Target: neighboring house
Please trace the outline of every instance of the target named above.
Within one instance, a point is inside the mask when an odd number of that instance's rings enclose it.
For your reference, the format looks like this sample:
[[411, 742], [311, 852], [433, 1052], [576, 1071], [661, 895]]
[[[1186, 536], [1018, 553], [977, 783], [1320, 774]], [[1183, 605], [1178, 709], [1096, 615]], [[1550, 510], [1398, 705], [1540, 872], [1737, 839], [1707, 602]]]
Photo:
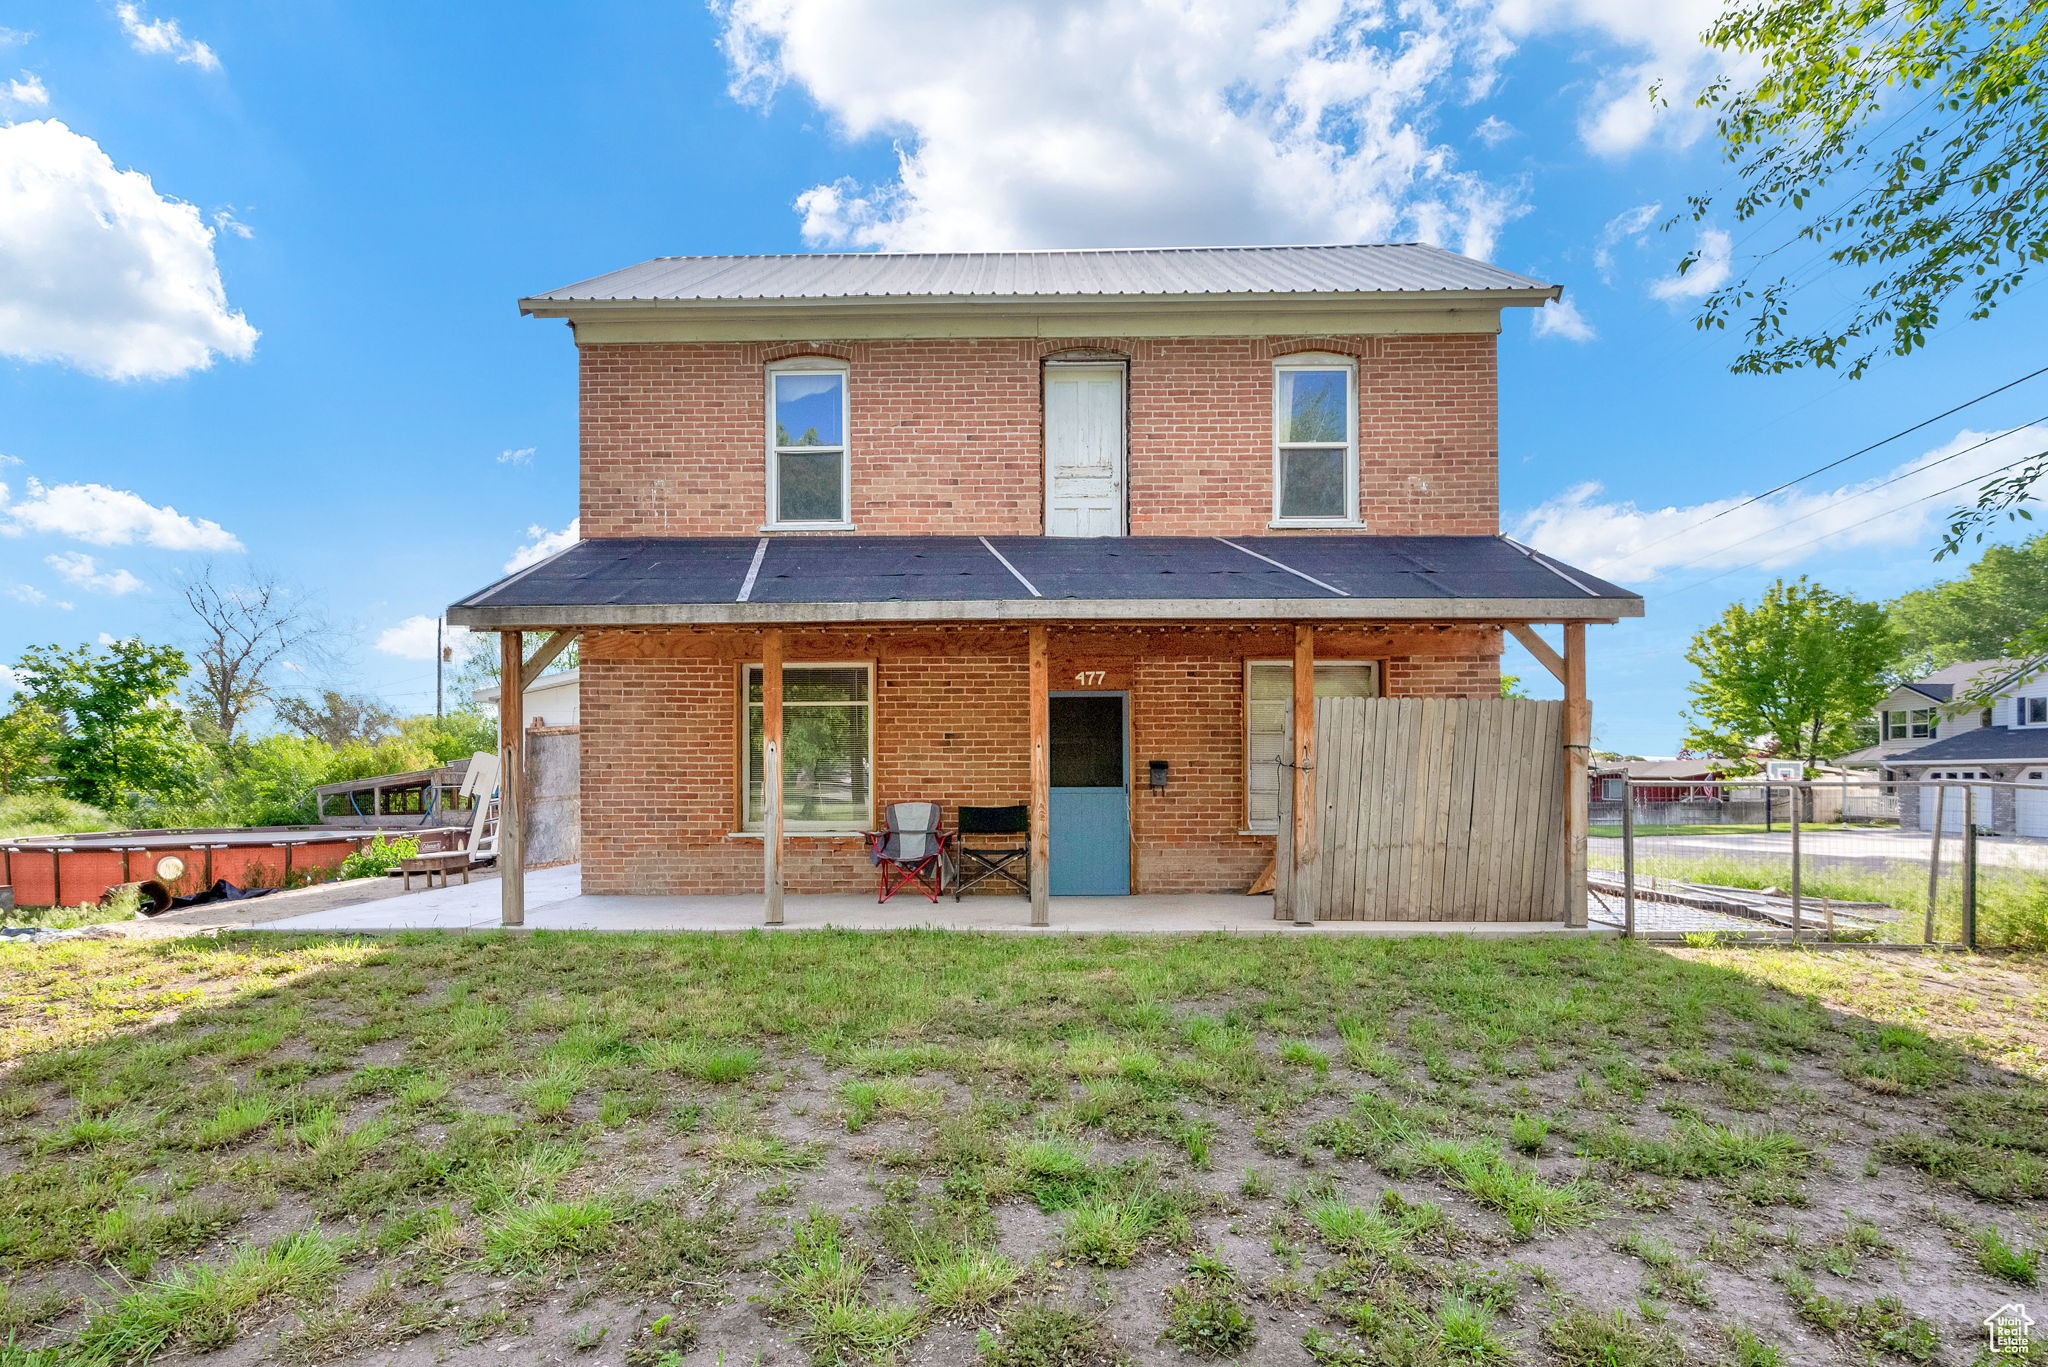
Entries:
[[[572, 668], [541, 674], [524, 692], [524, 715], [528, 726], [552, 728], [578, 726], [580, 718], [580, 669]], [[495, 709], [500, 701], [500, 687], [494, 685], [473, 691], [472, 698], [479, 705]]]
[[1596, 762], [1592, 775], [1592, 797], [1595, 802], [1620, 802], [1625, 797], [1625, 779], [1637, 780], [1634, 793], [1638, 803], [1709, 802], [1722, 800], [1724, 792], [1718, 781], [1725, 777], [1730, 762], [1712, 757], [1684, 757], [1665, 760], [1650, 759]]
[[2012, 661], [1980, 660], [1955, 663], [1918, 680], [1902, 684], [1878, 704], [1873, 713], [1879, 738], [1877, 743], [1839, 758], [1835, 763], [1850, 770], [1876, 771], [1887, 779], [1892, 762], [1938, 739], [1947, 738], [1990, 724], [1990, 708], [1950, 712], [1946, 711], [1957, 696], [1968, 693], [1980, 679], [1987, 681], [2018, 666]]
[[[1641, 614], [1641, 598], [1498, 535], [1496, 340], [1503, 308], [1542, 307], [1559, 289], [1430, 247], [1408, 244], [1327, 247], [663, 258], [521, 301], [523, 312], [570, 322], [580, 359], [582, 541], [452, 606], [450, 621], [505, 635], [502, 657], [518, 662], [522, 632], [580, 633], [584, 890], [588, 893], [733, 893], [848, 892], [873, 886], [859, 836], [894, 801], [1032, 806], [1052, 893], [1242, 892], [1272, 860], [1297, 661], [1310, 662], [1314, 694], [1497, 699], [1503, 629], [1565, 623], [1568, 659], [1545, 663], [1581, 680], [1583, 626]], [[768, 770], [784, 777], [780, 823], [768, 820]]]
[[[1902, 826], [1933, 830], [1935, 804], [1926, 782], [1988, 781], [1975, 788], [1978, 826], [2002, 834], [2048, 838], [2048, 662], [1991, 661], [1961, 663], [1898, 689], [1879, 706], [1880, 742], [1837, 761], [1845, 766], [1879, 770], [1884, 779], [1898, 783]], [[1952, 832], [1962, 829], [1962, 794], [1957, 788], [1941, 803], [1943, 828]], [[1991, 783], [2042, 784], [2040, 789], [1993, 787]], [[1959, 706], [1956, 699], [1977, 694], [1988, 696], [1988, 705], [1974, 696], [1969, 706]]]

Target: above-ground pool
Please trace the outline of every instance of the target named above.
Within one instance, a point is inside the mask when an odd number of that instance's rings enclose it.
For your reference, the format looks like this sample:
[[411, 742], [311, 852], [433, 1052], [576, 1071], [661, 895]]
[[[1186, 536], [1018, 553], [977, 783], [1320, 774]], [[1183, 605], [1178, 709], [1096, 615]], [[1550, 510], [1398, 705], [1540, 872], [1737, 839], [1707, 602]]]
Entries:
[[245, 887], [285, 887], [303, 875], [329, 872], [380, 833], [390, 839], [421, 837], [423, 847], [445, 840], [449, 829], [378, 829], [293, 826], [225, 829], [140, 830], [0, 839], [0, 885], [11, 885], [18, 906], [73, 905], [98, 901], [111, 887], [154, 879], [179, 896], [197, 894], [222, 879]]

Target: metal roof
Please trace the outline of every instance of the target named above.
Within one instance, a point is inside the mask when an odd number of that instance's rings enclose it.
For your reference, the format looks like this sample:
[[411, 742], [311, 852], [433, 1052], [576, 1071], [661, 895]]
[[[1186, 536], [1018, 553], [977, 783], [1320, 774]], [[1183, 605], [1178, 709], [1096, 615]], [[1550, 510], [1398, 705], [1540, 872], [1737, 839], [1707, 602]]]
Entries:
[[876, 298], [973, 299], [1061, 296], [1088, 297], [1256, 295], [1321, 295], [1554, 291], [1548, 284], [1424, 243], [959, 253], [836, 253], [658, 258], [531, 297], [522, 306], [582, 302], [718, 302]]
[[586, 540], [452, 605], [449, 620], [472, 627], [750, 622], [1312, 617], [1337, 619], [1570, 618], [1601, 620], [1642, 615], [1640, 596], [1542, 556], [1504, 537], [1345, 535], [1270, 537], [815, 536], [695, 538], [607, 538]]

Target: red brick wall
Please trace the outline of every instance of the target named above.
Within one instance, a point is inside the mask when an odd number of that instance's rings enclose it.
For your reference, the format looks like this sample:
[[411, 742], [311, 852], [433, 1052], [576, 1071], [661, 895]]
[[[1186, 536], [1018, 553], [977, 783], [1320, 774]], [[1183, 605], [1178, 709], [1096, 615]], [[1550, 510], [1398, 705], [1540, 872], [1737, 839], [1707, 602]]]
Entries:
[[1491, 534], [1497, 530], [1496, 338], [1489, 333], [1386, 337], [1118, 339], [921, 339], [805, 344], [711, 343], [604, 343], [581, 347], [583, 535], [753, 535], [764, 523], [765, 364], [795, 354], [830, 354], [849, 362], [854, 522], [862, 533], [1034, 534], [1042, 530], [1041, 373], [1045, 355], [1077, 347], [1129, 357], [1130, 507], [1133, 534], [1253, 534], [1268, 531], [1272, 498], [1272, 364], [1275, 357], [1308, 349], [1353, 355], [1359, 367], [1361, 494], [1367, 530], [1390, 534]]
[[[594, 633], [582, 650], [583, 880], [590, 893], [757, 893], [761, 884], [760, 841], [736, 836], [739, 664], [758, 657], [757, 632], [732, 630], [694, 633]], [[1077, 671], [1101, 670], [1100, 688], [1129, 691], [1135, 769], [1132, 811], [1137, 892], [1242, 892], [1271, 854], [1271, 837], [1244, 836], [1243, 660], [1284, 657], [1283, 628], [1197, 636], [1169, 627], [1053, 633], [1052, 686], [1074, 688]], [[815, 632], [791, 638], [791, 660], [875, 660], [876, 799], [937, 799], [953, 814], [962, 801], [997, 806], [1028, 797], [1028, 671], [1022, 630], [970, 630], [957, 634], [913, 629], [870, 633]], [[1498, 633], [1481, 629], [1438, 643], [1406, 633], [1381, 642], [1370, 633], [1331, 637], [1322, 651], [1328, 658], [1379, 658], [1390, 695], [1494, 697], [1498, 689]], [[785, 847], [785, 882], [791, 893], [871, 891], [873, 874], [855, 840], [791, 835]], [[1164, 758], [1173, 766], [1165, 793], [1143, 786], [1144, 763]]]

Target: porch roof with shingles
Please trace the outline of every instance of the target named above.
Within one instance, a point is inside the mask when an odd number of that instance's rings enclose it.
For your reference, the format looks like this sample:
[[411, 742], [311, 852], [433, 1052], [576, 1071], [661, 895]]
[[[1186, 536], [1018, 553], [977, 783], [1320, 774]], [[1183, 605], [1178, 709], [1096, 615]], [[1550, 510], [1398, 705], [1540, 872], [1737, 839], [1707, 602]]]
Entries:
[[447, 620], [478, 629], [676, 625], [923, 621], [1243, 619], [1608, 621], [1642, 614], [1642, 597], [1499, 536], [1375, 536], [1349, 535], [1268, 537], [806, 536], [719, 538], [608, 538], [584, 540], [453, 604]]

